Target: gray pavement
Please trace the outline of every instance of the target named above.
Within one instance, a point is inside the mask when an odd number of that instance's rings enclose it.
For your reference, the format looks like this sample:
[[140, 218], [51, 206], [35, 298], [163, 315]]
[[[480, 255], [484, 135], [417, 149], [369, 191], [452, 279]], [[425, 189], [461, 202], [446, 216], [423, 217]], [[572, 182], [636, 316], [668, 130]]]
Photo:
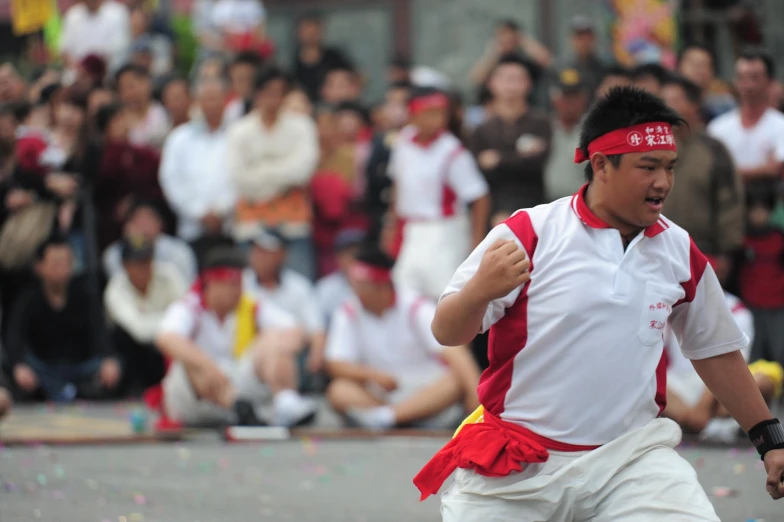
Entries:
[[[437, 439], [395, 438], [361, 441], [337, 440], [309, 440], [227, 445], [209, 437], [183, 444], [169, 443], [150, 445], [86, 447], [17, 447], [0, 449], [0, 522], [223, 522], [236, 521], [361, 522], [439, 522], [438, 499], [418, 503], [418, 493], [410, 481], [422, 465], [445, 442]], [[732, 488], [736, 495], [712, 499], [723, 521], [744, 522], [749, 520], [784, 521], [784, 501], [775, 504], [764, 492], [764, 475], [758, 457], [745, 446], [739, 449], [684, 447], [681, 453], [696, 467], [704, 487], [711, 495], [716, 487]]]

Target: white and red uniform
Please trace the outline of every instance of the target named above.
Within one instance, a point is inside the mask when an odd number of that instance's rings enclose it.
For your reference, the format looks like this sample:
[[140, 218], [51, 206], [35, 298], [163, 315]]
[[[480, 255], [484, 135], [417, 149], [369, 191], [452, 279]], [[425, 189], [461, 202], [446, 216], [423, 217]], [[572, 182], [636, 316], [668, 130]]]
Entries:
[[[238, 397], [257, 404], [271, 398], [270, 390], [257, 377], [250, 357], [246, 355], [238, 360], [234, 356], [237, 328], [237, 318], [235, 313], [229, 314], [222, 322], [212, 310], [205, 309], [200, 295], [193, 291], [170, 306], [161, 323], [158, 333], [172, 333], [187, 337], [207, 353], [228, 378], [237, 391]], [[180, 362], [173, 362], [162, 384], [164, 410], [169, 418], [179, 422], [194, 423], [221, 421], [231, 421], [233, 413], [214, 404], [202, 401], [196, 396], [184, 368]], [[275, 305], [265, 302], [256, 305], [257, 329], [288, 329], [297, 327], [296, 319]]]
[[[408, 290], [401, 290], [396, 293], [395, 304], [380, 317], [365, 310], [354, 295], [333, 315], [327, 340], [325, 356], [327, 360], [359, 364], [393, 375], [397, 381], [398, 387], [394, 392], [386, 392], [382, 389], [372, 390], [381, 399], [391, 404], [402, 402], [447, 374], [448, 368], [439, 357], [444, 348], [433, 336], [430, 325], [435, 313], [435, 302]], [[420, 422], [418, 426], [431, 428], [442, 427], [453, 427], [463, 415], [462, 405], [457, 405], [429, 419]]]
[[471, 229], [467, 205], [488, 194], [488, 186], [471, 155], [454, 135], [444, 132], [431, 142], [423, 144], [418, 141], [416, 127], [410, 126], [402, 130], [392, 152], [389, 167], [389, 174], [395, 185], [395, 212], [404, 223], [402, 246], [395, 266], [394, 277], [396, 284], [411, 288], [434, 299], [440, 295], [449, 281], [450, 276], [471, 250]]
[[[527, 253], [531, 263], [529, 282], [488, 306], [481, 329], [489, 330], [489, 367], [482, 375], [478, 390], [480, 400], [494, 424], [506, 424], [533, 443], [542, 458], [532, 458], [522, 472], [491, 479], [458, 462], [454, 485], [443, 497], [442, 512], [445, 521], [490, 519], [495, 520], [652, 520], [654, 516], [675, 520], [719, 520], [691, 468], [673, 449], [680, 440], [680, 429], [669, 419], [657, 419], [666, 401], [666, 363], [662, 335], [668, 320], [680, 341], [685, 358], [702, 359], [745, 348], [749, 339], [737, 327], [723, 297], [723, 291], [711, 267], [683, 229], [663, 218], [633, 239], [624, 252], [620, 233], [595, 216], [584, 201], [586, 185], [575, 196], [519, 212], [493, 230], [456, 272], [444, 295], [459, 291], [475, 273], [487, 248], [499, 239], [512, 240]], [[435, 466], [427, 466], [420, 475], [431, 484]]]

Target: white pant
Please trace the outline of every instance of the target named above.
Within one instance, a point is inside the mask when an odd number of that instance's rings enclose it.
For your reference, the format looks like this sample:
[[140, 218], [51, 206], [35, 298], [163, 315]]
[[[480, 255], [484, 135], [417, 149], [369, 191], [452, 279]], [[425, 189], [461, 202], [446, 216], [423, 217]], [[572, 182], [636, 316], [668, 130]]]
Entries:
[[681, 522], [720, 521], [698, 481], [695, 470], [672, 449], [680, 442], [681, 430], [675, 423], [667, 419], [657, 419], [593, 451], [572, 453], [552, 451], [546, 463], [528, 465], [522, 472], [499, 478], [488, 478], [464, 469], [457, 470], [453, 485], [443, 494], [441, 510], [444, 522], [653, 522], [676, 521]]
[[[183, 365], [179, 362], [172, 365], [162, 383], [164, 408], [167, 414], [171, 419], [189, 424], [224, 422], [231, 422], [235, 421], [233, 411], [221, 407], [212, 403], [200, 400], [196, 395]], [[260, 381], [256, 375], [251, 358], [246, 357], [238, 361], [222, 361], [217, 364], [235, 388], [239, 398], [245, 399], [255, 404], [259, 404], [269, 399], [271, 395], [266, 385]]]
[[452, 217], [429, 221], [415, 221], [407, 223], [403, 232], [403, 242], [393, 273], [395, 284], [405, 287], [437, 300], [449, 283], [454, 273], [470, 252], [471, 232], [469, 220], [465, 214]]

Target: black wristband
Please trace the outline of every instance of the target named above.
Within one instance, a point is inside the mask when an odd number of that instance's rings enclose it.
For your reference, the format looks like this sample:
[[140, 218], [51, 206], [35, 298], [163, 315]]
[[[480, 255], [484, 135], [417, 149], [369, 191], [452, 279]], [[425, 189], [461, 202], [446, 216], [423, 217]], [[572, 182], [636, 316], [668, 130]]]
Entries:
[[759, 423], [749, 430], [748, 434], [753, 444], [756, 448], [762, 459], [768, 451], [776, 449], [784, 449], [784, 428], [778, 419], [771, 419]]

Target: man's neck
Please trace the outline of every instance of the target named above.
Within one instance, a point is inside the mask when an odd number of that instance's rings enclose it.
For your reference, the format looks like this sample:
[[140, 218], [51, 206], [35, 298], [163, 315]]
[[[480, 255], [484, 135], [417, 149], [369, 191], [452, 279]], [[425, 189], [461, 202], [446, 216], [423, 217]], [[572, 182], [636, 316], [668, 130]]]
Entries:
[[527, 105], [525, 101], [521, 99], [515, 99], [511, 100], [500, 100], [495, 104], [494, 111], [495, 115], [505, 121], [514, 121], [518, 119], [527, 112]]
[[394, 297], [389, 298], [386, 303], [382, 308], [372, 310], [368, 309], [369, 312], [378, 317], [382, 317], [389, 309], [393, 308], [395, 302]]
[[742, 122], [744, 126], [753, 126], [760, 120], [768, 108], [767, 104], [756, 102], [754, 103], [745, 103], [741, 104], [739, 110]]
[[43, 284], [43, 293], [47, 302], [55, 309], [60, 309], [64, 307], [67, 301], [68, 291], [67, 285], [55, 284], [49, 284], [45, 282]]
[[279, 118], [279, 113], [276, 111], [261, 111], [261, 121], [263, 125], [268, 128], [274, 127], [277, 122]]
[[152, 102], [148, 100], [149, 101], [144, 101], [138, 104], [130, 105], [130, 110], [135, 114], [142, 117], [146, 116], [150, 108]]
[[565, 131], [570, 132], [579, 124], [579, 119], [568, 119], [558, 118], [558, 122]]
[[220, 129], [222, 125], [222, 117], [218, 117], [220, 118], [205, 118], [205, 121], [210, 131], [210, 132], [214, 132]]
[[280, 272], [270, 277], [264, 278], [259, 277], [257, 273], [256, 278], [259, 285], [267, 289], [273, 290], [280, 286], [281, 279]]

